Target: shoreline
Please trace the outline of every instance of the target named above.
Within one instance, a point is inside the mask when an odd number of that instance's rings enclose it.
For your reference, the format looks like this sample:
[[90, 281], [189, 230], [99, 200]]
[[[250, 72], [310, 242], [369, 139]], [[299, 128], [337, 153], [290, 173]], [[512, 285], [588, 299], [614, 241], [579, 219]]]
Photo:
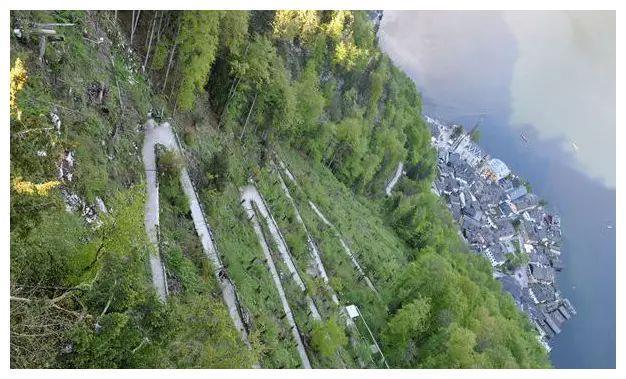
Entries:
[[492, 264], [494, 277], [502, 283], [502, 290], [511, 294], [518, 308], [525, 313], [538, 332], [538, 340], [549, 352], [552, 348], [550, 342], [554, 336], [560, 333], [564, 324], [576, 314], [576, 310], [567, 298], [562, 296], [556, 282], [556, 274], [562, 270], [561, 249], [562, 241], [560, 217], [556, 212], [547, 209], [546, 202], [533, 193], [527, 181], [512, 172], [504, 162], [487, 154], [471, 139], [472, 131], [468, 132], [458, 125], [448, 124], [424, 115], [432, 134], [431, 144], [436, 150], [438, 156], [437, 167], [437, 177], [430, 189], [445, 202], [455, 220], [459, 225], [459, 232], [472, 252], [485, 256]]

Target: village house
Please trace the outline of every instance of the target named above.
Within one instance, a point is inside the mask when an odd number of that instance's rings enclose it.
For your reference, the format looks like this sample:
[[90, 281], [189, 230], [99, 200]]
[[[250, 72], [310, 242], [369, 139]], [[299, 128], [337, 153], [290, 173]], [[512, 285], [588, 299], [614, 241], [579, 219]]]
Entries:
[[512, 202], [512, 203], [518, 211], [515, 213], [520, 213], [530, 209], [534, 208], [539, 205], [539, 199], [535, 194], [529, 193]]
[[555, 276], [554, 270], [550, 266], [546, 266], [534, 263], [530, 263], [530, 270], [534, 279], [540, 282], [547, 283], [553, 283]]
[[508, 196], [511, 201], [514, 201], [520, 198], [528, 193], [526, 187], [524, 186], [520, 186], [516, 188], [515, 188], [510, 191], [507, 192]]
[[504, 264], [506, 260], [505, 256], [500, 246], [501, 245], [495, 244], [484, 250], [484, 254], [494, 267]]
[[[549, 348], [547, 341], [560, 332], [562, 324], [576, 313], [568, 300], [561, 297], [554, 284], [556, 274], [562, 267], [560, 256], [561, 236], [560, 217], [546, 212], [535, 194], [530, 193], [529, 188], [522, 179], [513, 174], [505, 163], [486, 154], [473, 142], [467, 133], [462, 133], [452, 141], [448, 138], [453, 134], [451, 127], [426, 119], [437, 132], [432, 142], [438, 153], [438, 176], [430, 189], [445, 201], [453, 217], [460, 225], [459, 232], [474, 253], [483, 255], [494, 268], [494, 275], [502, 284], [502, 289], [512, 295], [518, 307], [528, 315], [538, 329], [540, 342]], [[528, 256], [529, 263], [512, 271], [504, 267], [507, 254], [523, 254]]]

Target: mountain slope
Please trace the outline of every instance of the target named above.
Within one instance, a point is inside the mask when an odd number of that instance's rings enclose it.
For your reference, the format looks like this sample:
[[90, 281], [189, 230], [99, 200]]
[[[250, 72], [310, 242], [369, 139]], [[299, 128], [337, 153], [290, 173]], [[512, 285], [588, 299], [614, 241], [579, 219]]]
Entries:
[[[10, 38], [16, 105], [11, 114], [11, 366], [21, 367], [250, 367], [258, 363], [263, 368], [329, 367], [545, 367], [550, 364], [529, 323], [491, 276], [489, 263], [467, 251], [445, 207], [429, 191], [435, 162], [429, 132], [421, 118], [421, 100], [413, 82], [376, 48], [375, 28], [365, 12], [333, 11], [229, 11], [21, 12], [11, 12], [12, 26], [23, 32]], [[149, 242], [144, 223], [145, 173], [140, 153], [149, 111], [152, 117], [167, 118], [183, 150], [155, 150], [159, 202], [157, 248]], [[76, 24], [56, 29], [65, 39], [47, 45], [42, 63], [39, 59], [38, 37], [29, 28], [32, 22]], [[151, 279], [150, 254], [162, 258], [167, 297], [158, 296]], [[194, 222], [204, 218], [218, 259], [206, 255]], [[178, 178], [183, 170], [197, 192], [198, 205], [191, 207]], [[409, 174], [401, 178], [389, 198], [384, 189], [401, 161]], [[241, 189], [253, 185], [264, 200], [242, 205]], [[225, 282], [233, 283], [228, 308], [222, 297]], [[359, 316], [346, 320], [347, 305], [356, 305]], [[232, 321], [241, 318], [249, 346]]]

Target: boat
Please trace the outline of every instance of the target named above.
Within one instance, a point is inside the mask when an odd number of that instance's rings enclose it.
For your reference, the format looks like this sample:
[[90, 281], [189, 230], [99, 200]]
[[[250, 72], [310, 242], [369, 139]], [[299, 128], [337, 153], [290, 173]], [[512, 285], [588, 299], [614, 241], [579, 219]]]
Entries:
[[520, 138], [526, 143], [528, 142], [527, 137], [523, 131], [521, 134], [520, 132]]
[[571, 142], [571, 145], [574, 151], [577, 152], [579, 149], [578, 145], [574, 142]]

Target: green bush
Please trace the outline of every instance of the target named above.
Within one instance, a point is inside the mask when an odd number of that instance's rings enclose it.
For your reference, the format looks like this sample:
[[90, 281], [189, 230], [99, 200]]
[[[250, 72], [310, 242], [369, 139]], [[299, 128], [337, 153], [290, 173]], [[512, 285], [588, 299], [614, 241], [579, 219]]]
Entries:
[[340, 348], [344, 347], [347, 343], [348, 339], [345, 334], [345, 330], [339, 325], [335, 319], [332, 318], [325, 322], [315, 322], [311, 334], [311, 341], [313, 348], [320, 353], [322, 357], [329, 358], [336, 354]]

